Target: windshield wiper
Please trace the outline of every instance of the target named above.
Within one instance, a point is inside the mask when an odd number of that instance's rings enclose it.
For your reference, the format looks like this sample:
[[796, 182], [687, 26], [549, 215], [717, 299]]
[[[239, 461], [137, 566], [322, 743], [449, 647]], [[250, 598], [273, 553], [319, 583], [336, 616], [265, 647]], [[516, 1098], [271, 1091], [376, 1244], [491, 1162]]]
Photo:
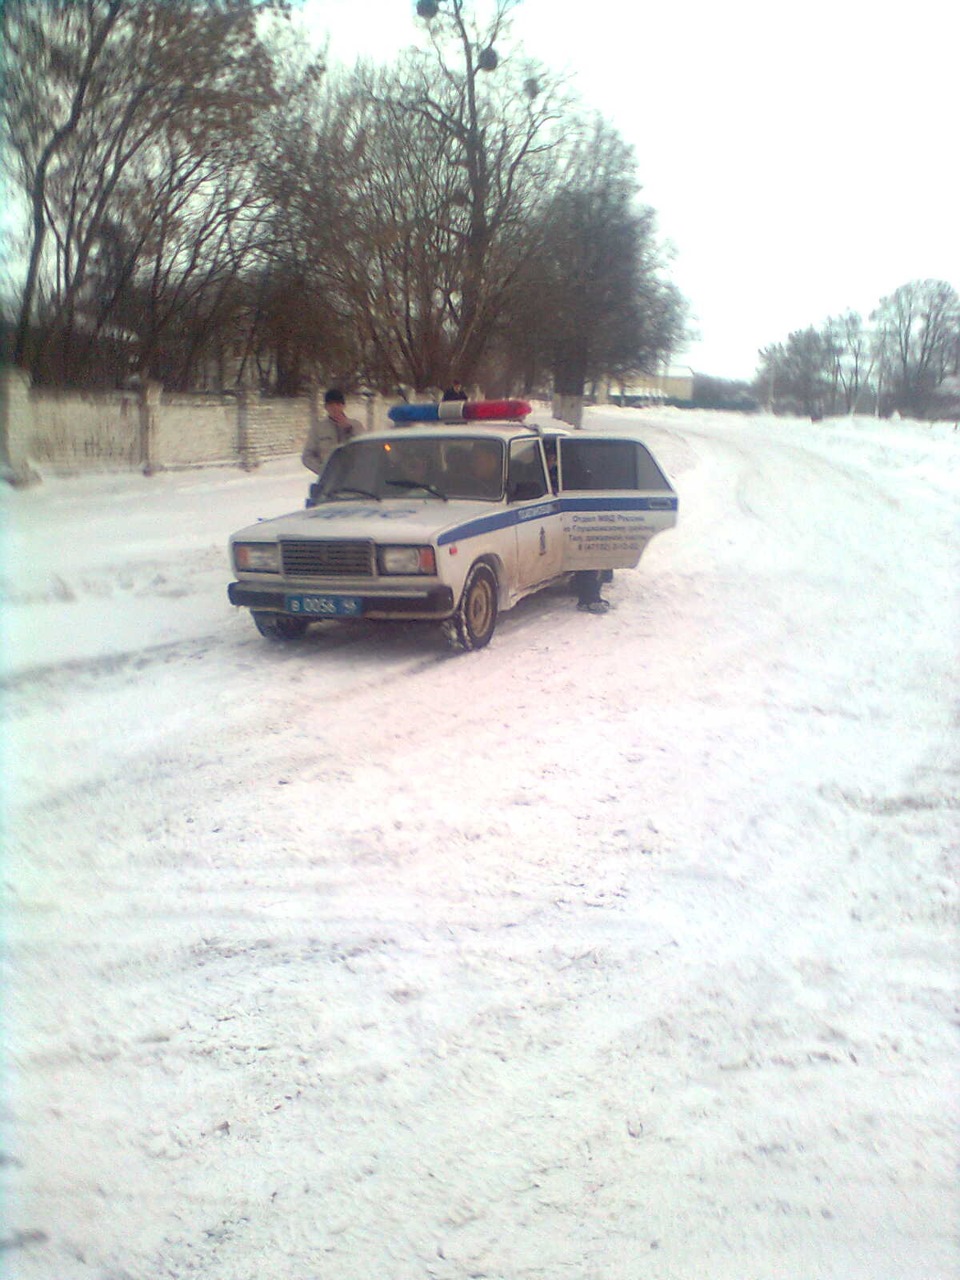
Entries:
[[401, 487], [407, 489], [421, 489], [444, 501], [448, 501], [447, 495], [433, 485], [427, 482], [409, 479], [401, 478], [399, 479], [389, 479], [384, 482], [389, 485]]
[[341, 486], [331, 490], [323, 496], [329, 498], [344, 494], [353, 494], [370, 498], [379, 502], [383, 499], [377, 494], [365, 489], [349, 486]]

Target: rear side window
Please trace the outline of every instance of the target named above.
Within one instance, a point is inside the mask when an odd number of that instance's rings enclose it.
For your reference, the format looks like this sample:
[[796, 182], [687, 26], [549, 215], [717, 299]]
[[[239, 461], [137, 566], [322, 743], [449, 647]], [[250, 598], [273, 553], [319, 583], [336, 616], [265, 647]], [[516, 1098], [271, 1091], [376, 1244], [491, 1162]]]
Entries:
[[560, 443], [562, 464], [562, 489], [567, 490], [606, 490], [615, 489], [656, 490], [670, 490], [670, 485], [647, 449], [638, 442], [625, 440], [580, 440], [565, 438]]

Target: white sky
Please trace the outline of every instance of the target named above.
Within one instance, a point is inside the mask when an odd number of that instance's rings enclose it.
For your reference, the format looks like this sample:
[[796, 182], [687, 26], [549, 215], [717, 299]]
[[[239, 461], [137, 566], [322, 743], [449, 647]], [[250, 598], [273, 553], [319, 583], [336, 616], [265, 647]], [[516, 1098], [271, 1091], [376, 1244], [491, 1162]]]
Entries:
[[[742, 0], [721, 5], [694, 0], [634, 8], [614, 0], [575, 5], [566, 0], [523, 0], [512, 28], [525, 53], [557, 71], [571, 71], [583, 100], [606, 115], [635, 146], [645, 197], [658, 212], [661, 232], [677, 251], [672, 276], [688, 298], [701, 336], [686, 358], [698, 371], [732, 377], [752, 377], [758, 348], [851, 307], [867, 315], [883, 295], [909, 280], [933, 275], [960, 287], [960, 229], [956, 72], [960, 9], [952, 0], [922, 0], [897, 8], [855, 0], [815, 0], [796, 8]], [[359, 54], [384, 61], [418, 38], [413, 0], [305, 0], [304, 10], [313, 31], [330, 34], [330, 54], [349, 63]]]

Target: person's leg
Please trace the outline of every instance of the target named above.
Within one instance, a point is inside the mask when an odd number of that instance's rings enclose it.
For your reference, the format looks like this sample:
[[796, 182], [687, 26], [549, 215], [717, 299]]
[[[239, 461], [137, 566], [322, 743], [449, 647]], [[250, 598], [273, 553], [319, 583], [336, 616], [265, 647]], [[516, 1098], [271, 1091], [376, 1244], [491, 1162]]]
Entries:
[[595, 570], [582, 570], [575, 573], [574, 577], [578, 598], [578, 610], [599, 613], [606, 612], [609, 608], [609, 604], [601, 598], [601, 571]]
[[597, 589], [594, 572], [590, 570], [581, 570], [574, 573], [573, 578], [577, 596], [578, 605], [584, 605], [596, 597]]

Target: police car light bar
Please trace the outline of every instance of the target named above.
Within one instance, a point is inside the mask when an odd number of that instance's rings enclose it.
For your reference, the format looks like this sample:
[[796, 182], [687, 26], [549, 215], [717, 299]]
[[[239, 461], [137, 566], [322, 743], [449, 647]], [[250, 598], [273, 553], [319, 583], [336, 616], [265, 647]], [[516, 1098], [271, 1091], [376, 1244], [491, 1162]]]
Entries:
[[437, 403], [415, 404], [402, 404], [391, 407], [387, 415], [394, 423], [471, 422], [502, 420], [515, 421], [521, 419], [531, 412], [531, 405], [524, 400], [507, 399], [483, 401], [448, 401]]

